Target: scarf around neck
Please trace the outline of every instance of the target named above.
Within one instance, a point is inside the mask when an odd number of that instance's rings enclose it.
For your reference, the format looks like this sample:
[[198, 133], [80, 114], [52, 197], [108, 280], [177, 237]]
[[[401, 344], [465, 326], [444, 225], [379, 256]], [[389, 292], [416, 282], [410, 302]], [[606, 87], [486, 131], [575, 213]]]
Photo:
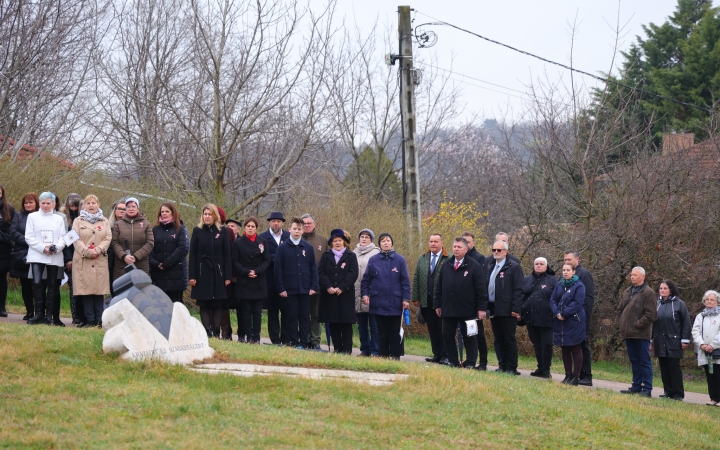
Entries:
[[343, 249], [339, 251], [334, 249], [331, 249], [333, 254], [334, 254], [335, 259], [335, 263], [337, 264], [344, 253], [346, 249], [344, 246]]
[[104, 218], [102, 210], [99, 207], [98, 210], [95, 214], [91, 214], [85, 210], [81, 210], [79, 216], [84, 220], [92, 224], [100, 220], [103, 220]]
[[366, 246], [363, 246], [358, 243], [356, 246], [356, 247], [358, 251], [363, 253], [368, 251], [375, 247], [374, 246], [373, 242]]
[[251, 236], [245, 233], [243, 233], [244, 236], [252, 242], [256, 242], [255, 241], [257, 237], [257, 233]]
[[164, 225], [167, 225], [173, 222], [174, 220], [173, 216], [165, 219], [161, 218], [158, 219], [158, 222]]
[[716, 305], [715, 307], [709, 309], [707, 308], [703, 311], [701, 313], [703, 317], [718, 315], [716, 314], [720, 314], [720, 305]]
[[566, 288], [570, 288], [573, 285], [578, 281], [579, 281], [579, 277], [577, 275], [573, 275], [569, 280], [562, 278], [561, 281], [562, 286]]

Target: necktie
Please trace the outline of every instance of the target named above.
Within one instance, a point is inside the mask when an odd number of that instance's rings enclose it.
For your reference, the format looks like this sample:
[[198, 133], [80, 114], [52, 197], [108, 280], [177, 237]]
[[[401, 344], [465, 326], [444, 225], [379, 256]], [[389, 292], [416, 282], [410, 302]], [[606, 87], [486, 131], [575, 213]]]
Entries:
[[459, 262], [456, 260], [455, 262], [454, 269], [457, 270], [459, 266]]
[[435, 254], [434, 253], [431, 257], [430, 273], [434, 275], [434, 271], [437, 260], [437, 255]]
[[494, 268], [490, 277], [488, 291], [488, 296], [490, 301], [494, 302], [495, 300], [495, 279], [500, 269], [501, 268], [499, 264], [496, 264]]

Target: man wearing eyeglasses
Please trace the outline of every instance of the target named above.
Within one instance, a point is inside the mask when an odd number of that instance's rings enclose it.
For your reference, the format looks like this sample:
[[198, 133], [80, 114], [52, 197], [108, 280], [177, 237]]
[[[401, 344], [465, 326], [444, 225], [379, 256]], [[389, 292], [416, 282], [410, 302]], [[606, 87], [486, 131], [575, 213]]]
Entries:
[[493, 262], [487, 265], [488, 283], [488, 308], [490, 312], [491, 321], [499, 367], [497, 371], [517, 375], [521, 374], [517, 371], [518, 357], [516, 334], [517, 320], [519, 319], [524, 296], [523, 287], [524, 274], [520, 265], [508, 257], [508, 246], [506, 242], [499, 240], [492, 245]]
[[[507, 233], [501, 231], [496, 234], [494, 241], [502, 241], [508, 244], [508, 250], [509, 248], [509, 237]], [[485, 259], [486, 265], [494, 262], [495, 260], [492, 253]], [[519, 264], [520, 264], [519, 259], [512, 254], [508, 253], [507, 258]]]
[[[315, 261], [319, 262], [321, 257], [327, 246], [328, 238], [315, 232], [316, 224], [314, 217], [309, 214], [304, 214], [301, 218], [303, 225], [303, 233], [302, 238], [312, 245], [315, 255]], [[311, 323], [310, 334], [310, 349], [315, 350], [320, 350], [321, 328], [318, 320], [319, 292], [310, 297], [310, 319]]]

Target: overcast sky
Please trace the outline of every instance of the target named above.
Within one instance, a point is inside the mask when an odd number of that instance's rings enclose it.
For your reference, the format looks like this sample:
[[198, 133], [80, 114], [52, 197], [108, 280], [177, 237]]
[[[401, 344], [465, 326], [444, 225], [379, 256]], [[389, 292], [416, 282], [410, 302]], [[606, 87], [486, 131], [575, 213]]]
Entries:
[[[435, 21], [430, 17], [450, 23], [512, 46], [564, 64], [569, 64], [571, 44], [570, 30], [574, 21], [578, 23], [574, 43], [574, 67], [595, 74], [609, 71], [612, 61], [618, 23], [623, 27], [619, 48], [625, 51], [638, 34], [644, 36], [641, 26], [650, 22], [661, 24], [674, 12], [677, 0], [624, 0], [620, 2], [607, 0], [517, 0], [511, 1], [489, 0], [413, 0], [409, 2], [388, 0], [338, 0], [337, 15], [369, 28], [375, 21], [397, 28], [397, 5], [410, 5], [414, 10], [414, 25]], [[437, 52], [440, 68], [453, 70], [452, 78], [462, 82], [465, 101], [468, 109], [486, 118], [500, 117], [511, 107], [511, 117], [518, 117], [520, 111], [526, 109], [528, 86], [539, 78], [569, 82], [569, 73], [565, 70], [448, 27], [435, 26], [423, 28], [435, 32], [439, 39], [432, 49], [419, 52]], [[576, 79], [587, 85], [595, 85], [595, 81], [587, 76]], [[488, 84], [493, 83], [516, 91]], [[389, 51], [398, 52], [395, 45]]]

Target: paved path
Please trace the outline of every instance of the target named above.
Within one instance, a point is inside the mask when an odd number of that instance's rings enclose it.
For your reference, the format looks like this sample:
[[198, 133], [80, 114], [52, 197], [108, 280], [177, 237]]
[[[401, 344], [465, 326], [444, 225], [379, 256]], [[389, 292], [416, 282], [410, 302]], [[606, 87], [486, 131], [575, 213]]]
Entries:
[[[618, 392], [623, 389], [627, 389], [630, 384], [630, 373], [628, 373], [628, 382], [618, 382], [596, 379], [593, 380], [593, 388], [597, 388], [613, 390]], [[704, 405], [709, 399], [707, 394], [695, 393], [685, 391], [685, 402], [688, 403]], [[10, 313], [7, 318], [0, 318], [0, 323], [5, 322], [21, 324], [25, 324], [21, 314], [16, 314]], [[425, 357], [414, 355], [404, 355], [401, 360], [427, 364]], [[653, 391], [653, 397], [659, 401], [672, 401], [670, 400], [660, 399], [657, 397], [662, 391], [656, 387]], [[553, 380], [560, 382], [564, 378], [564, 374], [552, 373]], [[67, 318], [61, 318], [63, 322], [69, 327], [76, 327], [72, 324], [72, 320]], [[529, 377], [530, 370], [518, 369], [522, 376]], [[353, 348], [353, 355], [359, 355], [359, 349]], [[262, 343], [270, 343], [269, 339], [261, 338]], [[495, 370], [497, 366], [488, 366], [488, 370]], [[327, 345], [322, 345], [323, 350], [328, 350]], [[233, 334], [233, 339], [237, 341], [237, 336]], [[587, 387], [577, 387], [580, 389], [587, 389]]]

